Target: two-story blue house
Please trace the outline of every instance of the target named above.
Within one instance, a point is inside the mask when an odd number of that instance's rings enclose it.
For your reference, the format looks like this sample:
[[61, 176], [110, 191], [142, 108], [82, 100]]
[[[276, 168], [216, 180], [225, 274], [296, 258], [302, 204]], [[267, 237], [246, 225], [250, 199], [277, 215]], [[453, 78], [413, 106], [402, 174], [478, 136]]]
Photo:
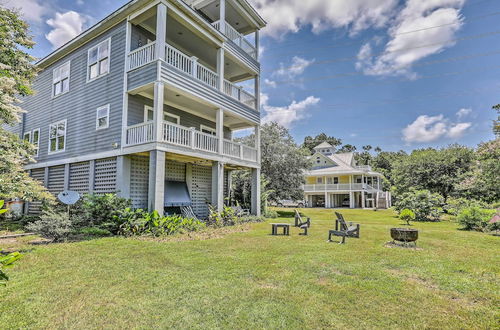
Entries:
[[[22, 106], [26, 111], [21, 123], [11, 129], [37, 146], [36, 162], [27, 166], [31, 176], [39, 180], [54, 194], [67, 189], [85, 193], [117, 193], [132, 200], [134, 206], [164, 212], [164, 207], [177, 207], [179, 186], [184, 187], [195, 214], [202, 218], [208, 216], [208, 202], [221, 209], [230, 187], [230, 171], [245, 168], [252, 172], [252, 214], [260, 214], [260, 127], [259, 96], [260, 92], [259, 31], [266, 24], [246, 0], [133, 0], [38, 62], [41, 71], [33, 86], [37, 94], [24, 99]], [[249, 128], [255, 131], [255, 143], [251, 145], [234, 143], [231, 131]], [[252, 91], [246, 91], [239, 84], [251, 81]], [[38, 203], [30, 203], [27, 211], [34, 211]]]

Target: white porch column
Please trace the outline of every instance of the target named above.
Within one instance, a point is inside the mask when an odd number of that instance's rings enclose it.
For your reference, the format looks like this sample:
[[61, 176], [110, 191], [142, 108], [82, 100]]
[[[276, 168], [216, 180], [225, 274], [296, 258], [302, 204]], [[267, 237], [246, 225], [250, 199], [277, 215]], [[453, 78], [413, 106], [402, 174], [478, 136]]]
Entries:
[[219, 90], [223, 92], [224, 90], [224, 82], [225, 66], [225, 62], [224, 58], [225, 54], [224, 48], [219, 48], [217, 51], [217, 68], [218, 82], [218, 86]]
[[252, 170], [251, 181], [252, 179], [251, 186], [251, 213], [256, 216], [260, 216], [261, 212], [261, 200], [260, 195], [261, 195], [260, 172], [260, 168], [253, 168]]
[[380, 190], [380, 177], [377, 176], [377, 190]]
[[226, 10], [226, 1], [224, 0], [220, 0], [219, 8], [220, 14], [220, 33], [221, 31], [224, 35], [226, 30], [225, 28], [226, 22], [225, 18]]
[[157, 10], [156, 33], [156, 53], [157, 59], [165, 59], [166, 46], [167, 18], [167, 8], [165, 4], [159, 3], [157, 6]]
[[222, 212], [224, 203], [224, 180], [223, 182], [224, 174], [224, 164], [215, 160], [212, 164], [212, 206], [215, 207], [218, 212]]
[[117, 195], [121, 197], [129, 199], [130, 197], [130, 190], [131, 168], [131, 158], [127, 156], [117, 156], [117, 162], [116, 167], [117, 165], [116, 181]]
[[164, 83], [160, 82], [154, 82], [154, 114], [153, 120], [154, 124], [153, 133], [156, 141], [161, 141], [163, 134], [163, 110], [164, 102], [163, 104], [164, 98]]
[[260, 30], [256, 30], [255, 33], [255, 42], [256, 56], [257, 62], [259, 59], [260, 41]]
[[361, 192], [361, 203], [362, 201], [361, 205], [362, 204], [361, 206], [364, 210], [365, 206], [365, 192], [363, 189]]
[[355, 207], [354, 194], [351, 190], [349, 193], [349, 206], [350, 208], [354, 208]]
[[151, 150], [149, 157], [149, 180], [148, 203], [148, 208], [150, 212], [156, 210], [161, 215], [163, 215], [164, 204], [165, 174], [165, 152], [157, 150]]
[[255, 111], [256, 109], [259, 113], [260, 111], [260, 93], [261, 95], [260, 88], [260, 75], [256, 75], [254, 81], [255, 85], [254, 87], [255, 105]]
[[224, 141], [223, 122], [224, 112], [222, 108], [217, 109], [216, 118], [216, 135], [218, 139], [218, 153], [222, 155], [223, 153], [223, 139]]

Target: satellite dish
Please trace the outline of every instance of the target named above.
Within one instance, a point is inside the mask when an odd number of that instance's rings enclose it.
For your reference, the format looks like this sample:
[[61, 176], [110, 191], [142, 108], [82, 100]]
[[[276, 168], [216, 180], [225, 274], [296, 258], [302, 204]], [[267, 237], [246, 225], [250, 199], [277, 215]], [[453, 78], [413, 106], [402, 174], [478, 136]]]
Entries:
[[76, 203], [80, 198], [80, 194], [79, 193], [75, 191], [66, 190], [58, 194], [58, 199], [64, 204], [68, 205], [72, 205]]

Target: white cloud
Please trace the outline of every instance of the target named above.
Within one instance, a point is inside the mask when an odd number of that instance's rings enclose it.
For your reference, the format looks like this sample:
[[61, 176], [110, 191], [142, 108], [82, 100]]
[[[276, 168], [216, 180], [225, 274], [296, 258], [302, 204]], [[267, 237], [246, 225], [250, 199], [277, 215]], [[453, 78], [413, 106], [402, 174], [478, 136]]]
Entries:
[[264, 83], [270, 87], [275, 88], [277, 87], [277, 83], [274, 81], [267, 79], [266, 80], [265, 78]]
[[[412, 78], [416, 77], [411, 68], [414, 63], [428, 56], [439, 53], [455, 44], [454, 38], [456, 33], [463, 25], [463, 21], [460, 10], [466, 0], [433, 0], [429, 1], [413, 0], [407, 0], [405, 7], [400, 12], [395, 19], [394, 26], [388, 30], [390, 39], [386, 44], [382, 54], [373, 57], [371, 43], [367, 43], [362, 46], [358, 54], [357, 69], [368, 75], [404, 75]], [[425, 29], [431, 27], [445, 25], [438, 28]], [[419, 29], [423, 29], [417, 32], [405, 33]], [[426, 47], [418, 47], [424, 45], [431, 45]]]
[[355, 34], [370, 27], [381, 28], [391, 19], [394, 10], [397, 6], [398, 0], [351, 0], [345, 1], [329, 0], [251, 0], [250, 1], [268, 23], [267, 27], [263, 30], [263, 34], [277, 38], [279, 38], [290, 32], [295, 33], [299, 31], [302, 27], [310, 25], [315, 33], [334, 28], [348, 28], [351, 34]]
[[448, 137], [453, 139], [457, 139], [463, 136], [466, 132], [471, 126], [471, 123], [457, 123], [449, 128], [447, 135]]
[[463, 108], [459, 110], [456, 114], [459, 119], [465, 117], [466, 117], [471, 114], [472, 110], [473, 109], [467, 108]]
[[443, 115], [433, 116], [421, 115], [412, 123], [402, 130], [403, 140], [408, 143], [425, 143], [432, 142], [445, 137], [455, 139], [462, 137], [471, 126], [471, 123], [467, 122], [455, 123], [450, 123]]
[[29, 22], [34, 23], [41, 23], [44, 16], [48, 14], [50, 10], [47, 4], [41, 4], [36, 0], [7, 0], [7, 1], [0, 3], [0, 6], [2, 3], [5, 7], [15, 9], [19, 9], [21, 14], [23, 18]]
[[293, 101], [289, 106], [276, 107], [268, 105], [269, 98], [267, 94], [261, 94], [261, 104], [264, 111], [265, 115], [262, 119], [262, 123], [272, 122], [276, 122], [281, 125], [288, 128], [292, 126], [293, 123], [306, 117], [306, 110], [320, 102], [320, 99], [313, 96], [310, 96], [303, 100], [299, 102]]
[[84, 16], [74, 11], [69, 11], [65, 13], [55, 13], [55, 17], [50, 19], [45, 22], [53, 28], [49, 33], [45, 35], [47, 39], [53, 46], [53, 48], [57, 48], [61, 46], [82, 32], [84, 24], [87, 20]]
[[283, 63], [280, 63], [280, 68], [272, 74], [276, 76], [284, 77], [288, 79], [293, 79], [304, 72], [310, 65], [314, 63], [315, 59], [309, 60], [296, 56], [292, 57], [292, 64], [286, 68]]

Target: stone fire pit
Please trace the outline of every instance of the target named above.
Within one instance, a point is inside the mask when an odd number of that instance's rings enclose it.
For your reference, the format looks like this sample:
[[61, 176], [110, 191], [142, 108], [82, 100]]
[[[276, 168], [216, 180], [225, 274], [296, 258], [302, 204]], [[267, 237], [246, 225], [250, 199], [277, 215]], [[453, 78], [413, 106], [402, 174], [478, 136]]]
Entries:
[[404, 244], [413, 243], [416, 245], [416, 242], [418, 238], [418, 231], [417, 229], [405, 228], [391, 228], [390, 232], [391, 236], [394, 241], [403, 242]]

